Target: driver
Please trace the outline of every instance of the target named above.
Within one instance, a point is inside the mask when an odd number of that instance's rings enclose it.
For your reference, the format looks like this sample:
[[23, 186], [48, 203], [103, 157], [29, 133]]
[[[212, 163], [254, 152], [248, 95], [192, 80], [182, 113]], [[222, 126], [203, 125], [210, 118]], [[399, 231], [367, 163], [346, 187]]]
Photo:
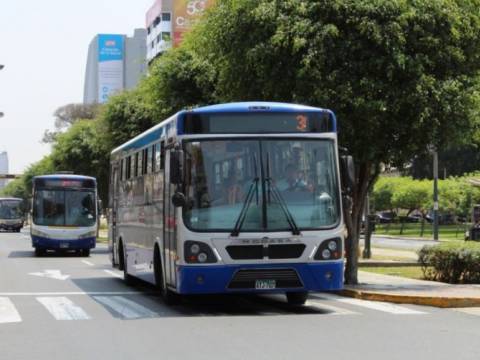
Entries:
[[290, 163], [286, 166], [285, 171], [285, 178], [280, 180], [277, 185], [278, 190], [283, 192], [286, 191], [303, 191], [307, 190], [307, 184], [302, 178], [300, 172], [296, 169], [295, 165]]

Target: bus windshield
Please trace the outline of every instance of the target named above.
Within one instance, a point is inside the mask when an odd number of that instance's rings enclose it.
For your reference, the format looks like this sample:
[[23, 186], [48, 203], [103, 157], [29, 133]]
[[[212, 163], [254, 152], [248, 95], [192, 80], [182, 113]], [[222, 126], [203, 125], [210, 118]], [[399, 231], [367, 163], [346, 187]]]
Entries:
[[0, 200], [0, 218], [3, 219], [17, 219], [22, 218], [22, 212], [20, 207], [21, 203], [21, 201], [15, 200]]
[[291, 231], [292, 225], [288, 213], [293, 217], [293, 226], [300, 230], [325, 228], [334, 226], [339, 220], [339, 195], [334, 141], [326, 139], [277, 139], [233, 139], [189, 141], [185, 143], [186, 171], [185, 191], [187, 198], [187, 205], [184, 211], [184, 219], [186, 226], [195, 231], [233, 231], [243, 207], [247, 207], [245, 218], [242, 222], [242, 231]]
[[93, 226], [96, 222], [95, 199], [95, 192], [91, 190], [75, 190], [53, 189], [40, 189], [35, 191], [33, 215], [33, 220], [36, 225], [51, 226], [75, 226], [82, 227]]

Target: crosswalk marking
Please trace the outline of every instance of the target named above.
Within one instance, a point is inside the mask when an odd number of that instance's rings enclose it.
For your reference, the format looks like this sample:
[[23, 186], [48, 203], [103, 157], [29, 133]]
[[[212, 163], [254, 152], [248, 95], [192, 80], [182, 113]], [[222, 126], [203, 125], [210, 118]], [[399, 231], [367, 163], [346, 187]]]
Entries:
[[82, 264], [83, 263], [89, 266], [93, 266], [95, 265], [91, 262], [87, 260], [82, 260]]
[[318, 300], [311, 298], [309, 299], [308, 299], [305, 305], [311, 307], [319, 308], [319, 309], [323, 310], [327, 310], [329, 313], [329, 315], [359, 315], [359, 313], [346, 309], [327, 304]]
[[90, 319], [89, 315], [81, 308], [76, 305], [70, 300], [66, 297], [37, 297], [37, 301], [39, 301], [52, 315], [56, 320], [85, 320]]
[[480, 307], [473, 307], [471, 308], [455, 308], [452, 310], [459, 312], [471, 315], [480, 316]]
[[129, 319], [135, 319], [153, 317], [157, 317], [158, 314], [141, 305], [126, 298], [121, 296], [94, 296], [94, 299], [100, 303], [108, 307], [120, 315], [124, 318]]
[[323, 294], [319, 294], [319, 296], [325, 299], [334, 300], [339, 302], [371, 309], [396, 315], [416, 315], [427, 314], [424, 312], [397, 305], [391, 303], [370, 301], [351, 298], [345, 298], [338, 296], [330, 294]]
[[118, 278], [123, 278], [123, 274], [119, 273], [109, 270], [105, 270], [103, 271], [110, 275]]
[[0, 323], [8, 323], [21, 322], [22, 320], [19, 314], [14, 305], [10, 300], [9, 298], [4, 297], [0, 297]]

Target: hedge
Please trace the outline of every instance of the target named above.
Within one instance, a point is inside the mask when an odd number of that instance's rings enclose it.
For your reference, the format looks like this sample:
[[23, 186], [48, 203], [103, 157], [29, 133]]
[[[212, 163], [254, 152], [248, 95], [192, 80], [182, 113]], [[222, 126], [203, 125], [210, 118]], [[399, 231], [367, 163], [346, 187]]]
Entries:
[[425, 246], [418, 252], [419, 260], [425, 279], [430, 280], [452, 283], [476, 284], [480, 284], [480, 243], [466, 243], [459, 246], [458, 244], [445, 244], [434, 246]]

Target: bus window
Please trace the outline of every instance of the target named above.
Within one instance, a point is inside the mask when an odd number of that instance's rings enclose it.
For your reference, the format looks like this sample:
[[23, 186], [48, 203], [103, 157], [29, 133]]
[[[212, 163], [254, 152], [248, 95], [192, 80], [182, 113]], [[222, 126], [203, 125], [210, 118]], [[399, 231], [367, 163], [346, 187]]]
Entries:
[[156, 172], [155, 161], [155, 144], [150, 147], [150, 156], [151, 170], [152, 168], [151, 172], [154, 173]]
[[149, 161], [150, 157], [150, 147], [144, 149], [144, 173], [146, 174], [150, 174], [151, 172], [151, 162]]
[[123, 158], [120, 162], [120, 181], [124, 180], [123, 179], [124, 171], [124, 161]]
[[132, 155], [128, 158], [130, 159], [130, 164], [129, 169], [130, 167], [129, 179], [132, 179], [135, 175], [135, 157], [136, 156]]
[[164, 141], [161, 141], [160, 150], [160, 169], [163, 170], [165, 166], [165, 145]]

